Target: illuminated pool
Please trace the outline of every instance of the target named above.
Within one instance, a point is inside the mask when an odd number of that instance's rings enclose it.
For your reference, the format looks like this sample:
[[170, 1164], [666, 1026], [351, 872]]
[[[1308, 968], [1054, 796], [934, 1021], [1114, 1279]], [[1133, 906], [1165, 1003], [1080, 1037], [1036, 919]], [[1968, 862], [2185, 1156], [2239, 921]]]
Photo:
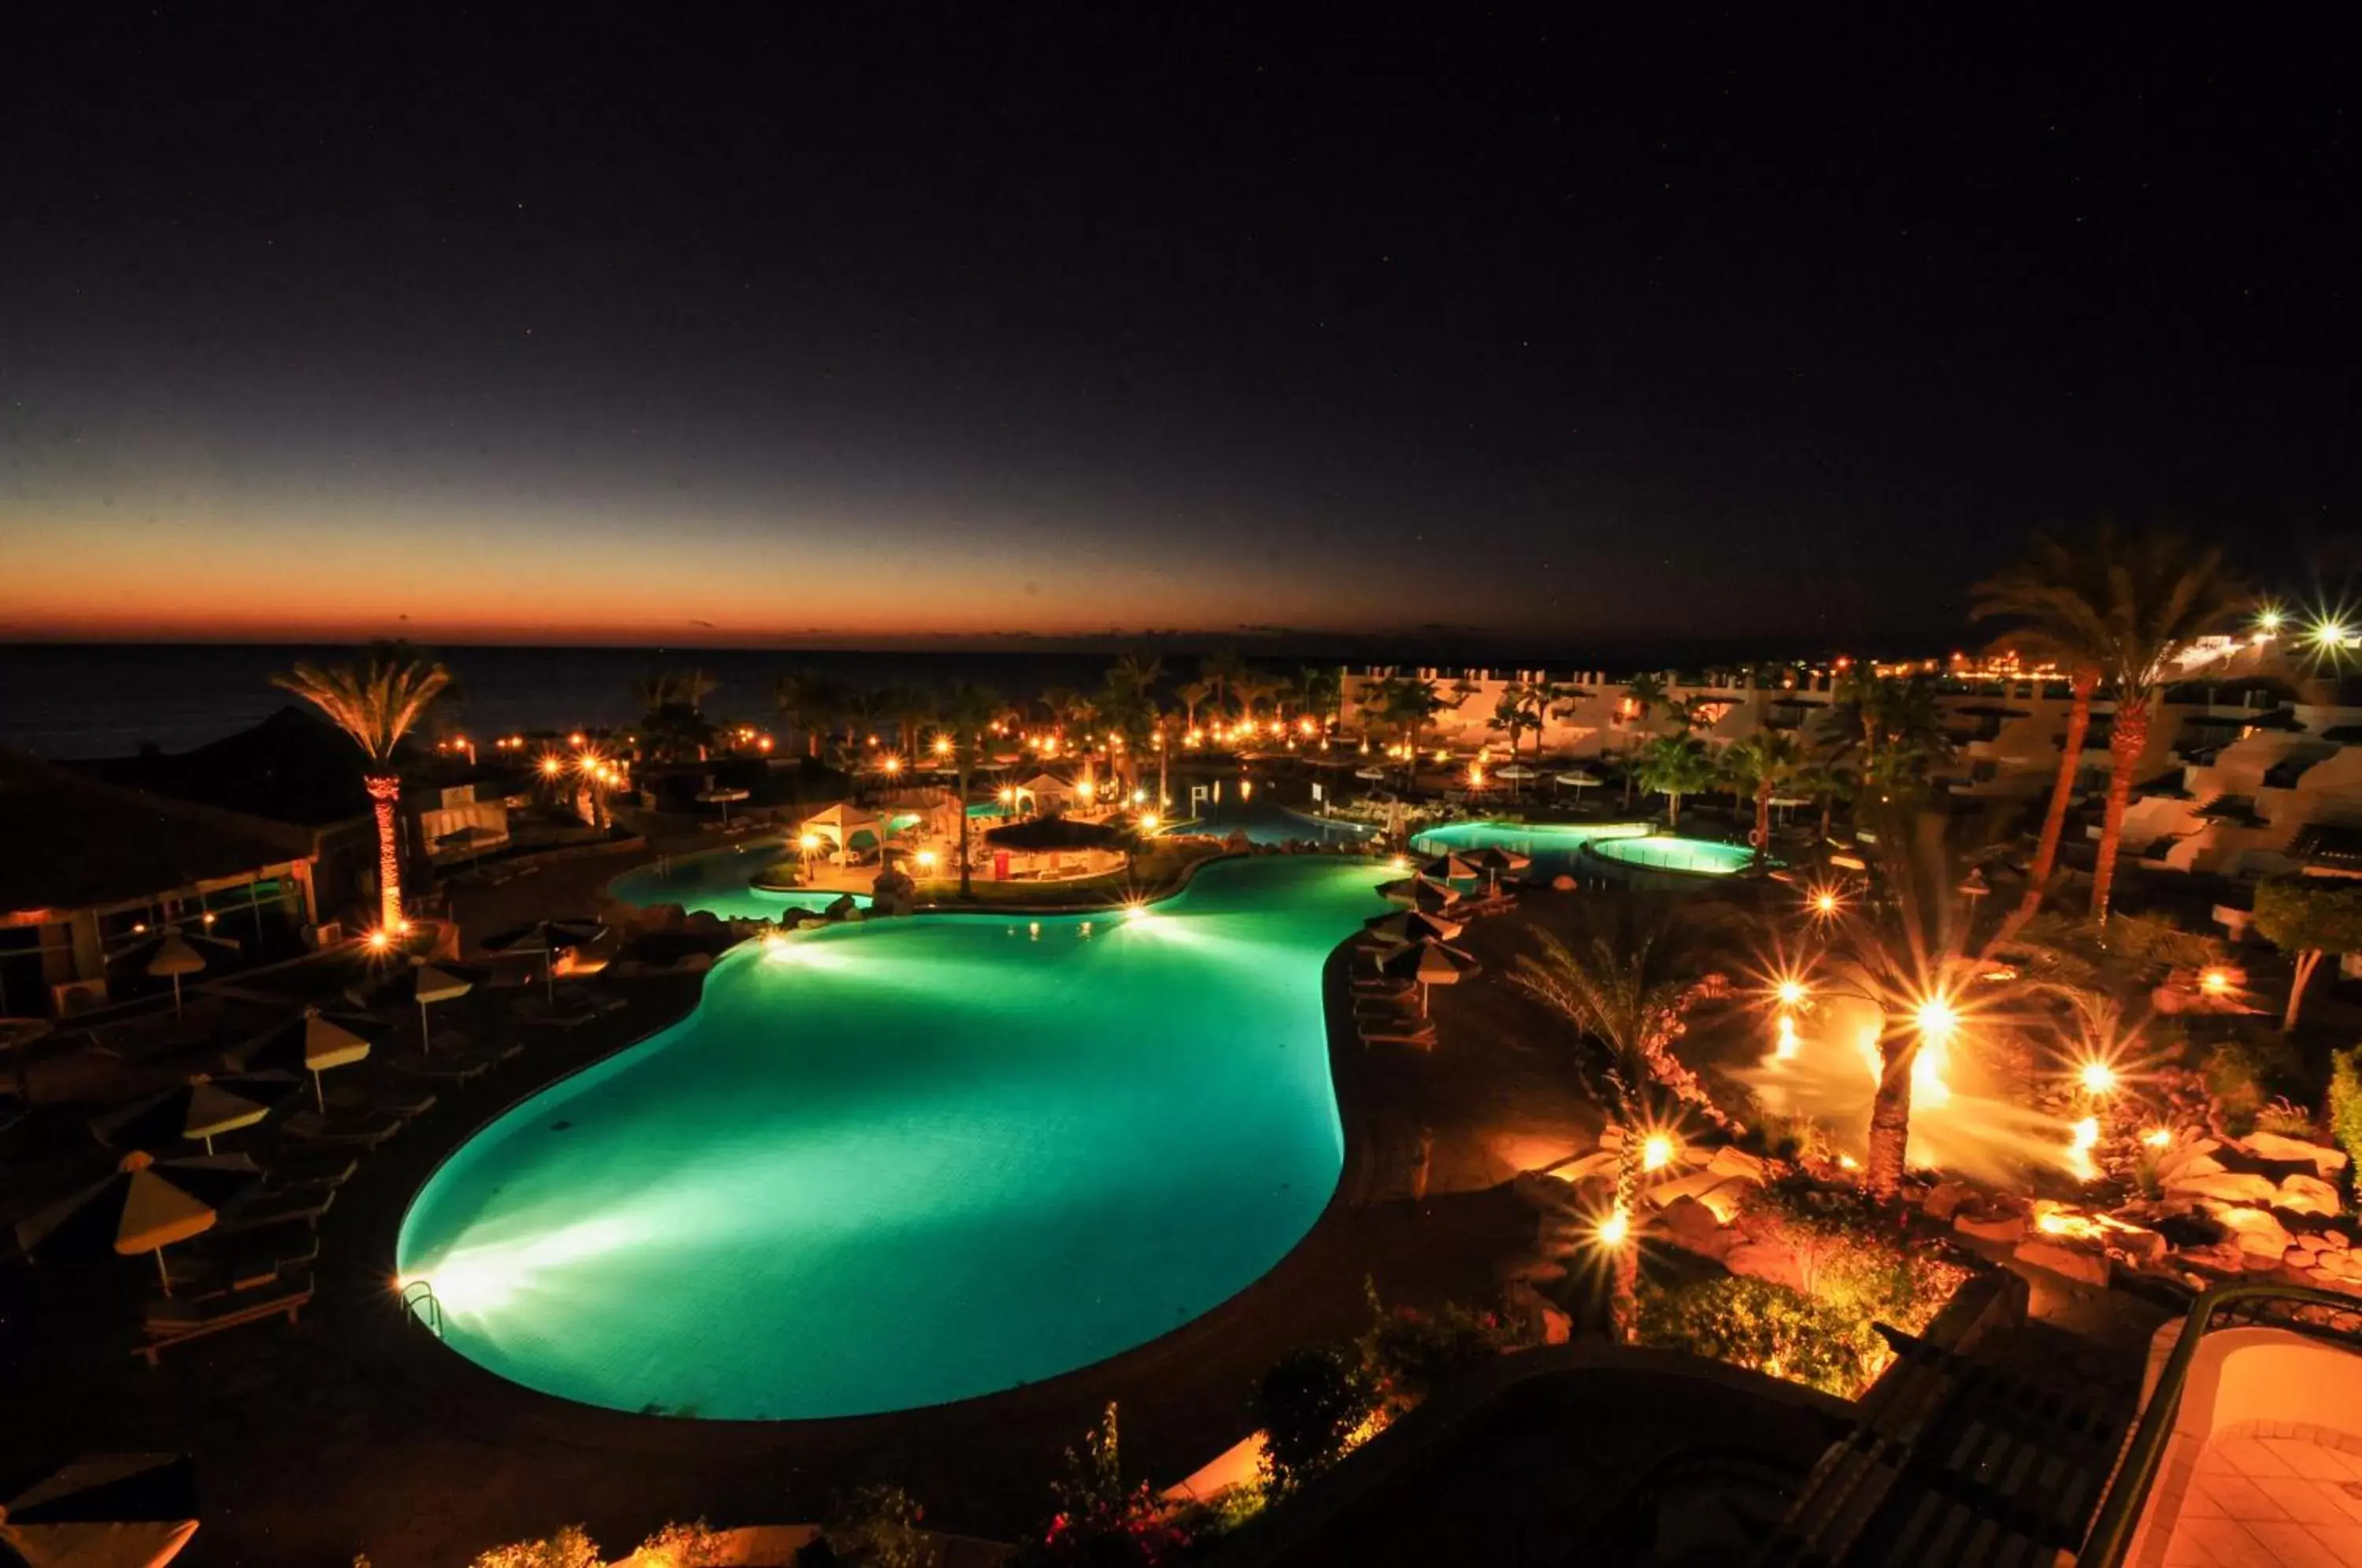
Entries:
[[1172, 823], [1164, 832], [1225, 837], [1242, 832], [1253, 844], [1275, 845], [1297, 842], [1335, 844], [1356, 843], [1374, 836], [1379, 831], [1375, 824], [1319, 817], [1260, 799], [1243, 802], [1235, 801], [1209, 804], [1197, 817]]
[[1411, 838], [1412, 848], [1423, 856], [1473, 852], [1494, 846], [1528, 856], [1532, 863], [1525, 875], [1540, 880], [1575, 871], [1584, 845], [1595, 840], [1646, 835], [1649, 825], [1641, 823], [1527, 823], [1485, 820], [1469, 820], [1441, 824], [1420, 832]]
[[1748, 845], [1659, 834], [1604, 839], [1590, 845], [1591, 853], [1622, 866], [1694, 875], [1726, 876], [1749, 868], [1755, 862], [1754, 851]]
[[941, 915], [812, 929], [767, 949], [749, 944], [715, 966], [698, 1010], [679, 1024], [524, 1102], [454, 1153], [414, 1198], [397, 1242], [400, 1272], [434, 1288], [450, 1347], [500, 1375], [555, 1396], [612, 1408], [732, 1419], [795, 1419], [897, 1410], [1003, 1390], [1083, 1366], [1156, 1338], [1207, 1311], [1264, 1274], [1305, 1235], [1333, 1192], [1342, 1156], [1318, 979], [1329, 951], [1386, 905], [1373, 891], [1382, 867], [1319, 857], [1265, 857], [1210, 863], [1182, 894], [1137, 919]]
[[[843, 896], [842, 890], [812, 889], [776, 891], [755, 889], [750, 884], [756, 876], [791, 852], [779, 841], [758, 841], [743, 847], [680, 858], [624, 872], [608, 885], [610, 896], [638, 908], [677, 903], [689, 912], [704, 911], [723, 919], [772, 921], [789, 909], [821, 911]], [[867, 908], [872, 899], [866, 894], [853, 894], [857, 907]]]

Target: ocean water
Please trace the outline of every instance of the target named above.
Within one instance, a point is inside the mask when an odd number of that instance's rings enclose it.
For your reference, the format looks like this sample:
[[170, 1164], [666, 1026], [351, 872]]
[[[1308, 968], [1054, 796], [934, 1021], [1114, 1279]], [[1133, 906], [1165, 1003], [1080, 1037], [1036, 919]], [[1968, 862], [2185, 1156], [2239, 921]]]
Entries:
[[[435, 723], [477, 735], [627, 724], [640, 717], [633, 686], [653, 671], [697, 668], [720, 683], [704, 706], [716, 718], [771, 723], [774, 682], [789, 670], [814, 669], [859, 688], [972, 680], [1023, 703], [1053, 687], [1096, 688], [1113, 659], [1108, 654], [885, 652], [480, 646], [436, 649], [458, 683], [458, 693], [436, 702]], [[127, 756], [150, 745], [170, 753], [186, 750], [248, 727], [296, 699], [269, 682], [300, 658], [334, 660], [351, 657], [350, 646], [0, 644], [0, 748], [55, 759]], [[1194, 658], [1167, 661], [1173, 672], [1194, 670]]]
[[522, 1103], [456, 1152], [413, 1200], [397, 1244], [401, 1274], [436, 1295], [449, 1348], [507, 1379], [571, 1400], [624, 1410], [756, 1420], [843, 1416], [921, 1407], [1003, 1390], [1087, 1365], [1177, 1329], [1254, 1281], [1297, 1244], [1326, 1206], [1341, 1167], [1341, 1132], [1330, 1073], [1319, 975], [1329, 952], [1387, 906], [1374, 891], [1382, 867], [1320, 856], [1217, 862], [1142, 918], [944, 914], [831, 927], [740, 950], [714, 967], [698, 1010], [676, 1027]]

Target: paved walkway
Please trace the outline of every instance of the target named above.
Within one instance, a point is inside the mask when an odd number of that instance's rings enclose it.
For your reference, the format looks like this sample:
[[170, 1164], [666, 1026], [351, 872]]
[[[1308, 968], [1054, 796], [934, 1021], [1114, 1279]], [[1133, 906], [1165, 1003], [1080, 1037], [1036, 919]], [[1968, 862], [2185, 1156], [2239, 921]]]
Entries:
[[2362, 1568], [2362, 1438], [2348, 1439], [2354, 1449], [2315, 1435], [2307, 1437], [2242, 1436], [2211, 1441], [2199, 1456], [2159, 1553], [2147, 1568]]

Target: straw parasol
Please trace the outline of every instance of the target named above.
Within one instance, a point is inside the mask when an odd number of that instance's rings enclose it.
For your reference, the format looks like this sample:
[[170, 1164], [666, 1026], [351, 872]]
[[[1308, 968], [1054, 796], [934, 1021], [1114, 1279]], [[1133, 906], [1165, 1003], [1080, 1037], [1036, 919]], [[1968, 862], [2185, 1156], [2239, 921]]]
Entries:
[[1376, 782], [1385, 780], [1392, 776], [1387, 768], [1374, 767], [1362, 767], [1354, 769], [1353, 777], [1360, 779]]
[[1457, 901], [1461, 896], [1456, 889], [1425, 877], [1417, 875], [1379, 885], [1376, 890], [1381, 896], [1418, 910], [1434, 912]]
[[185, 1456], [165, 1453], [102, 1453], [82, 1457], [0, 1505], [0, 1564], [40, 1565], [44, 1568], [161, 1568], [180, 1553], [199, 1527], [193, 1466]]
[[1573, 769], [1553, 775], [1553, 782], [1558, 785], [1570, 788], [1575, 791], [1578, 802], [1584, 789], [1600, 785], [1603, 781], [1598, 776], [1584, 769]]
[[233, 954], [238, 950], [238, 944], [231, 940], [203, 935], [188, 936], [176, 927], [167, 927], [110, 955], [110, 962], [137, 963], [149, 977], [171, 979], [176, 1017], [182, 1015], [182, 982], [185, 977], [204, 972], [209, 962], [201, 946]]
[[1452, 985], [1479, 969], [1478, 961], [1472, 955], [1431, 937], [1407, 943], [1377, 959], [1377, 966], [1382, 973], [1412, 978], [1419, 984], [1422, 1016], [1428, 1011], [1428, 991], [1433, 985]]
[[303, 1013], [284, 1019], [229, 1054], [238, 1070], [305, 1070], [314, 1083], [316, 1107], [326, 1110], [320, 1077], [323, 1071], [365, 1060], [371, 1052], [371, 1042], [345, 1022], [332, 1020], [315, 1009], [306, 1009]]
[[427, 1006], [432, 1003], [454, 999], [468, 993], [482, 977], [480, 972], [448, 968], [422, 961], [368, 988], [348, 987], [345, 994], [355, 1006], [367, 1009], [415, 1004], [420, 1010], [423, 1055], [428, 1047]]
[[1374, 917], [1363, 922], [1365, 931], [1379, 941], [1394, 945], [1428, 939], [1448, 942], [1457, 939], [1462, 929], [1460, 923], [1413, 909]]
[[110, 1148], [127, 1151], [165, 1149], [184, 1142], [201, 1142], [211, 1155], [214, 1138], [262, 1122], [292, 1087], [292, 1080], [277, 1076], [248, 1075], [214, 1078], [200, 1074], [185, 1084], [99, 1117], [89, 1124], [94, 1136]]
[[510, 954], [537, 954], [543, 955], [546, 988], [554, 999], [554, 965], [557, 953], [587, 947], [605, 934], [608, 928], [597, 922], [574, 920], [543, 920], [486, 936], [481, 944], [489, 951]]
[[1531, 864], [1527, 856], [1496, 845], [1485, 848], [1472, 857], [1472, 862], [1486, 877], [1488, 891], [1496, 889], [1499, 877], [1503, 874], [1524, 870]]
[[17, 1238], [28, 1255], [110, 1250], [125, 1257], [153, 1252], [166, 1295], [171, 1280], [163, 1264], [162, 1248], [210, 1230], [221, 1215], [256, 1186], [260, 1173], [240, 1154], [160, 1160], [143, 1150], [125, 1154], [112, 1174], [17, 1222]]
[[744, 801], [749, 798], [749, 791], [744, 788], [712, 787], [700, 791], [696, 798], [701, 802], [721, 805], [721, 820], [725, 826], [728, 822], [728, 808], [733, 803]]
[[1478, 866], [1455, 853], [1448, 853], [1431, 859], [1418, 867], [1418, 875], [1440, 882], [1475, 879], [1484, 875]]

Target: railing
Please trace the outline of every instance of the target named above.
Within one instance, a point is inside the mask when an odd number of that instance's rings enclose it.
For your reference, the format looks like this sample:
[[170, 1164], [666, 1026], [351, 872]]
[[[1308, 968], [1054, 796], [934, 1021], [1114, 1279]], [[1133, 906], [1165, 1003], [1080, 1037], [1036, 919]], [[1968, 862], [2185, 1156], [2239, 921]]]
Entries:
[[[2204, 1291], [2191, 1307], [2180, 1337], [2128, 1441], [2076, 1561], [2077, 1568], [2121, 1568], [2134, 1539], [2179, 1413], [2181, 1397], [2201, 1339], [2217, 1328], [2268, 1325], [2354, 1345], [2354, 1337], [2292, 1316], [2295, 1309], [2318, 1308], [2348, 1314], [2362, 1312], [2362, 1302], [2352, 1297], [2305, 1287], [2273, 1284], [2225, 1284]], [[2274, 1313], [2284, 1314], [2265, 1324], [2260, 1321]]]
[[414, 1319], [435, 1334], [438, 1341], [444, 1338], [443, 1314], [430, 1281], [422, 1278], [413, 1280], [403, 1287], [400, 1299], [404, 1315]]

